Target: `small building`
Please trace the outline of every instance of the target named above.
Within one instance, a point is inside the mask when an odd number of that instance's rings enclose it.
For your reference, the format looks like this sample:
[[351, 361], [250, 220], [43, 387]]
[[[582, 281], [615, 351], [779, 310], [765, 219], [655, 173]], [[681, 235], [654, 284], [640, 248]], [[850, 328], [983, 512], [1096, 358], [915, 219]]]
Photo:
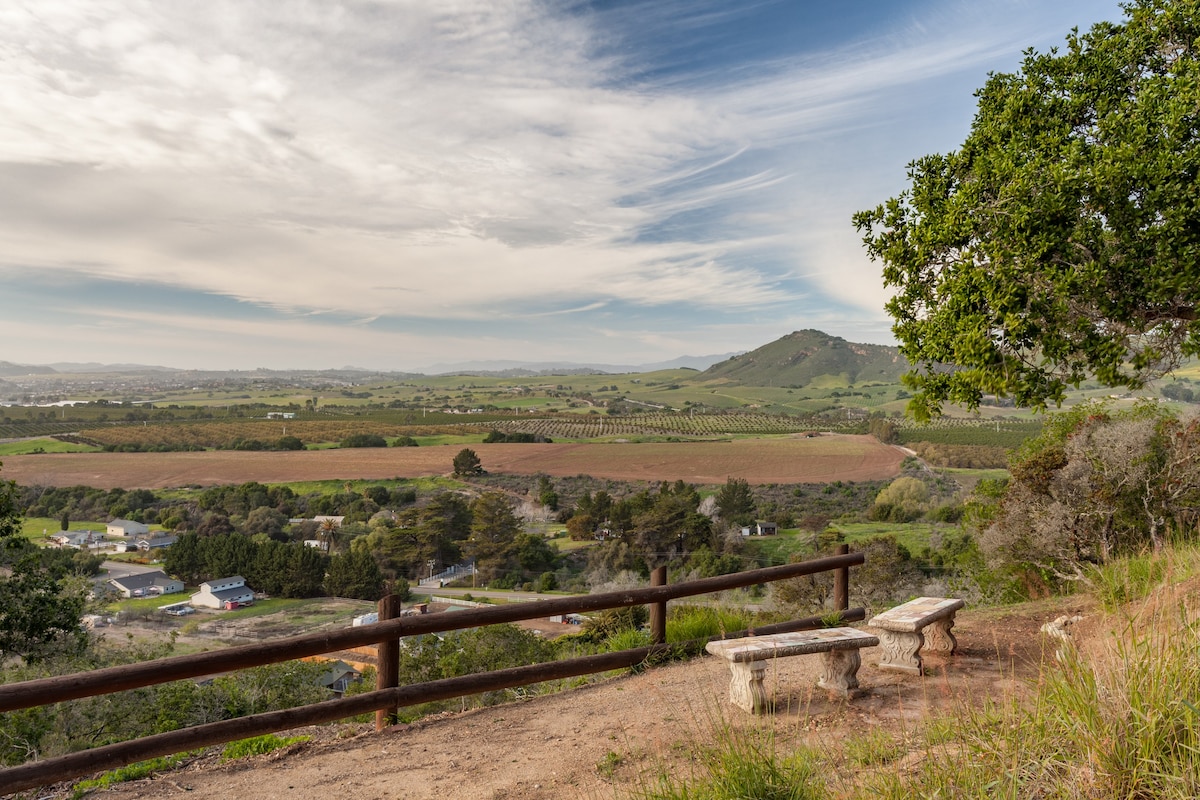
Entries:
[[166, 548], [174, 544], [178, 537], [173, 535], [160, 535], [146, 538], [139, 538], [134, 545], [136, 549], [142, 552]]
[[96, 546], [104, 539], [99, 533], [88, 530], [86, 531], [62, 531], [50, 537], [51, 544], [60, 548], [68, 547], [78, 549], [87, 549]]
[[149, 533], [149, 527], [143, 523], [120, 519], [115, 519], [107, 523], [107, 535], [112, 536], [127, 538], [145, 535]]
[[160, 570], [138, 573], [120, 578], [109, 579], [108, 584], [125, 598], [142, 597], [182, 592], [185, 588], [183, 582], [170, 577]]
[[229, 604], [240, 604], [252, 602], [254, 598], [254, 592], [245, 583], [245, 579], [241, 576], [232, 576], [227, 578], [205, 582], [199, 585], [201, 590], [191, 595], [191, 604], [195, 606], [219, 609], [230, 607], [237, 607]]
[[751, 525], [741, 527], [741, 536], [757, 536], [776, 535], [778, 532], [778, 527], [775, 522], [763, 521], [756, 521]]
[[353, 666], [341, 660], [329, 662], [329, 668], [319, 679], [319, 684], [328, 689], [336, 696], [341, 697], [352, 683], [360, 681], [362, 677], [361, 672]]

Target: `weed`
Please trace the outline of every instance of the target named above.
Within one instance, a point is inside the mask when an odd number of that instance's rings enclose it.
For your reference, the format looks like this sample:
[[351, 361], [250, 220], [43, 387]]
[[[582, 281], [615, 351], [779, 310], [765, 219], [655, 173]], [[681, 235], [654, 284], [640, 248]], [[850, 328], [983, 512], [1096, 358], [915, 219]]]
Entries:
[[136, 763], [104, 773], [97, 778], [81, 781], [72, 787], [71, 800], [77, 800], [92, 791], [106, 789], [118, 783], [136, 780], [151, 776], [155, 773], [172, 769], [192, 754], [185, 753], [167, 757], [162, 757]]
[[273, 734], [259, 736], [235, 741], [227, 744], [222, 751], [221, 760], [230, 760], [268, 753], [296, 743], [312, 740], [310, 736], [280, 737]]
[[887, 764], [899, 757], [904, 751], [903, 743], [894, 739], [885, 732], [880, 730], [874, 730], [867, 733], [847, 739], [844, 744], [844, 752], [848, 760], [853, 764], [860, 766], [869, 766]]
[[617, 769], [624, 761], [623, 757], [615, 751], [610, 750], [599, 760], [596, 766], [596, 770], [599, 775], [606, 780], [612, 780], [615, 775]]

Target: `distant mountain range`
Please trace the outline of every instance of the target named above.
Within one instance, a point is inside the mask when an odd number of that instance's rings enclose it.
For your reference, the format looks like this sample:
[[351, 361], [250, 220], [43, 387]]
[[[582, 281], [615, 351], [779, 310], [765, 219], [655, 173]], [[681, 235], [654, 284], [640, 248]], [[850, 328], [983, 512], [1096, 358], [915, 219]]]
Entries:
[[[697, 381], [719, 380], [742, 385], [801, 387], [825, 376], [836, 378], [842, 385], [869, 381], [896, 382], [909, 366], [897, 347], [855, 343], [815, 330], [803, 330], [791, 333], [749, 352], [702, 356], [685, 356], [667, 361], [633, 365], [591, 363], [508, 361], [473, 361], [434, 364], [415, 373], [399, 373], [348, 367], [336, 370], [253, 370], [265, 374], [340, 375], [350, 380], [361, 380], [354, 375], [466, 375], [511, 377], [515, 378], [557, 374], [607, 374], [642, 373], [681, 368], [697, 370]], [[184, 373], [212, 376], [227, 373], [245, 374], [245, 370], [211, 371], [182, 370], [158, 366], [61, 362], [45, 365], [24, 365], [0, 360], [0, 379], [37, 375], [88, 373]]]
[[893, 384], [910, 367], [896, 346], [852, 343], [840, 338], [813, 329], [794, 332], [750, 352], [732, 357], [710, 367], [699, 376], [699, 380], [722, 379], [741, 385], [798, 387], [807, 385], [824, 376], [836, 376], [845, 384], [873, 381]]
[[701, 371], [736, 354], [731, 352], [719, 355], [695, 356], [684, 356], [667, 361], [636, 365], [622, 365], [591, 363], [563, 362], [479, 361], [435, 364], [419, 371], [431, 375], [466, 374], [495, 374], [516, 377], [531, 375], [562, 373], [585, 374], [611, 374], [651, 372], [661, 370], [685, 368]]
[[[610, 374], [650, 372], [669, 369], [687, 368], [699, 371], [728, 358], [735, 353], [703, 356], [684, 356], [668, 361], [636, 365], [621, 365], [569, 362], [535, 362], [511, 360], [454, 362], [434, 364], [422, 369], [408, 372], [377, 370], [354, 366], [348, 366], [327, 370], [254, 370], [258, 372], [351, 373], [423, 375], [498, 375], [516, 377], [555, 374]], [[32, 375], [167, 372], [181, 372], [214, 374], [222, 372], [246, 372], [246, 370], [189, 370], [150, 365], [61, 362], [45, 365], [31, 365], [0, 361], [0, 378]]]

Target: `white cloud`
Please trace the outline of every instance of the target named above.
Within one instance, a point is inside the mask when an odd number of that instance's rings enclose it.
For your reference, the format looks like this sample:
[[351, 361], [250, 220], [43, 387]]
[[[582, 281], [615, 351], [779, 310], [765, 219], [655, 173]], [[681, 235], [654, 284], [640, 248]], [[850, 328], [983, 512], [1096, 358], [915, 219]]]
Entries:
[[[289, 312], [339, 312], [364, 318], [489, 320], [623, 307], [687, 306], [722, 336], [731, 333], [703, 315], [823, 301], [833, 297], [880, 320], [883, 289], [849, 222], [850, 211], [885, 198], [896, 177], [856, 173], [884, 155], [830, 154], [835, 139], [855, 139], [869, 150], [881, 112], [900, 115], [924, 82], [987, 64], [1011, 49], [1025, 31], [995, 20], [954, 17], [934, 34], [915, 25], [890, 37], [722, 74], [717, 68], [691, 81], [632, 82], [613, 42], [594, 17], [527, 0], [344, 2], [317, 1], [40, 0], [0, 7], [0, 175], [9, 191], [0, 200], [0, 247], [5, 275], [34, 271], [178, 287]], [[646, 25], [687, 26], [703, 17], [738, 13], [723, 4], [652, 3], [640, 9]], [[622, 338], [626, 346], [664, 348], [695, 342], [694, 329], [674, 338], [658, 333]], [[155, 321], [166, 330], [188, 318], [184, 310]], [[361, 328], [346, 347], [381, 334]], [[903, 170], [889, 152], [889, 170]]]

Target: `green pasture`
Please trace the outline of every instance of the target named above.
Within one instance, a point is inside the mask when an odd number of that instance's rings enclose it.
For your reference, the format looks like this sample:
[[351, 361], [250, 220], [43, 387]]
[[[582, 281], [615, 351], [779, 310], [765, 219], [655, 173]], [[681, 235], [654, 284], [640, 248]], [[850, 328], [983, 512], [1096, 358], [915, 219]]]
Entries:
[[11, 442], [0, 444], [0, 457], [11, 455], [20, 455], [42, 453], [56, 453], [97, 452], [100, 448], [87, 445], [65, 442], [47, 437], [16, 442]]
[[[914, 557], [930, 544], [931, 534], [946, 527], [925, 522], [905, 523], [867, 522], [863, 523], [833, 523], [830, 528], [841, 533], [844, 541], [849, 544], [883, 536], [894, 536], [899, 544], [903, 545]], [[750, 537], [745, 538], [745, 554], [757, 561], [759, 566], [788, 563], [791, 554], [810, 548], [816, 537], [812, 532], [795, 529], [781, 529], [776, 536]]]
[[[21, 535], [30, 541], [39, 542], [44, 542], [46, 537], [53, 536], [62, 531], [60, 518], [30, 517], [21, 519]], [[103, 533], [107, 527], [107, 523], [94, 521], [70, 521], [68, 531], [92, 531]]]
[[367, 479], [305, 481], [276, 484], [271, 484], [277, 486], [286, 486], [298, 495], [319, 494], [335, 494], [344, 492], [357, 493], [374, 486], [383, 486], [391, 489], [403, 487], [411, 487], [422, 493], [463, 488], [464, 484], [455, 480], [438, 476], [413, 478]]
[[930, 545], [930, 539], [933, 533], [939, 530], [945, 530], [945, 527], [929, 523], [906, 523], [867, 522], [863, 523], [836, 523], [830, 526], [842, 533], [844, 541], [851, 544], [865, 540], [885, 536], [892, 536], [914, 556]]
[[481, 443], [491, 430], [482, 428], [478, 434], [454, 434], [419, 436], [413, 436], [420, 447], [425, 447], [447, 445], [459, 445], [464, 446]]
[[943, 473], [958, 482], [963, 488], [964, 492], [971, 492], [979, 482], [984, 479], [997, 480], [1009, 477], [1009, 472], [1005, 469], [976, 469], [954, 468], [939, 468], [938, 472]]
[[815, 537], [811, 532], [793, 529], [780, 529], [776, 536], [748, 537], [743, 539], [745, 546], [744, 554], [755, 560], [758, 567], [763, 567], [788, 563], [792, 554], [809, 547]]

